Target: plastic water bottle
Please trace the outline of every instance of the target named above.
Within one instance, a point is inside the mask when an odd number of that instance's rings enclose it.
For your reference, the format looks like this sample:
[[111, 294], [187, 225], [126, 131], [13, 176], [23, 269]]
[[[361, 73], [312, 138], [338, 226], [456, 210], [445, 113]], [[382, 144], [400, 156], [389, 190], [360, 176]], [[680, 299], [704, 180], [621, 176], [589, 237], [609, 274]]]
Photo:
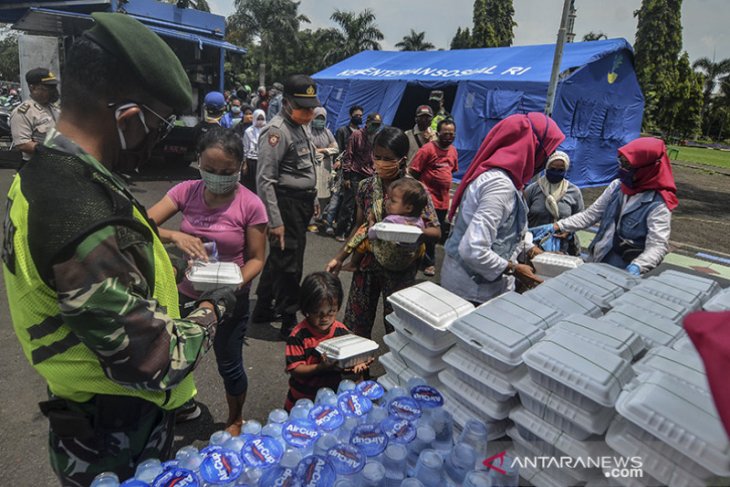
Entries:
[[270, 436], [276, 439], [284, 449], [288, 446], [285, 441], [282, 435], [282, 424], [278, 423], [270, 423], [263, 427], [261, 431], [261, 435]]
[[462, 487], [491, 487], [497, 484], [493, 484], [491, 479], [489, 475], [486, 471], [470, 471], [465, 477]]
[[386, 408], [376, 405], [375, 404], [371, 410], [365, 418], [363, 422], [374, 424], [379, 424], [387, 418], [389, 414]]
[[307, 398], [304, 398], [297, 400], [295, 404], [295, 407], [303, 407], [309, 410], [314, 406], [314, 402], [311, 400]]
[[435, 432], [435, 438], [433, 444], [433, 448], [440, 452], [444, 457], [451, 450], [453, 443], [453, 419], [452, 414], [442, 408], [438, 408], [431, 413], [429, 419], [429, 423]]
[[444, 470], [449, 480], [458, 485], [462, 484], [467, 473], [473, 470], [476, 460], [476, 453], [470, 445], [465, 443], [457, 443], [445, 459], [444, 464]]
[[424, 485], [421, 481], [416, 478], [406, 478], [400, 485], [400, 487], [424, 487]]
[[361, 481], [360, 483], [361, 487], [385, 487], [385, 468], [380, 462], [368, 462], [364, 467], [361, 473]]
[[295, 469], [303, 457], [301, 450], [297, 448], [289, 447], [285, 451], [279, 463], [280, 467]]
[[257, 435], [261, 433], [262, 426], [260, 422], [256, 420], [249, 420], [244, 423], [242, 430], [242, 434]]
[[309, 412], [312, 408], [313, 404], [311, 400], [305, 399], [301, 399], [296, 402], [289, 415], [289, 419], [307, 419]]
[[331, 433], [325, 433], [320, 436], [317, 440], [314, 447], [314, 454], [316, 455], [325, 456], [329, 450], [340, 442], [339, 438], [337, 436], [336, 432]]
[[203, 458], [198, 449], [193, 446], [189, 445], [178, 450], [175, 457], [179, 462], [180, 467], [196, 472], [198, 471], [203, 460]]
[[118, 476], [112, 472], [105, 472], [96, 476], [93, 480], [90, 487], [119, 487], [120, 484]]
[[268, 419], [268, 424], [281, 424], [285, 423], [288, 419], [288, 413], [283, 409], [275, 409], [269, 412]]
[[440, 455], [434, 449], [426, 449], [421, 452], [416, 464], [415, 473], [415, 477], [421, 481], [425, 487], [442, 487], [444, 483], [443, 472], [443, 461]]
[[217, 431], [212, 434], [209, 439], [209, 444], [212, 446], [221, 446], [227, 441], [231, 438], [231, 434], [223, 430]]
[[337, 392], [337, 396], [338, 395], [344, 392], [353, 390], [357, 387], [354, 381], [347, 379], [340, 381]]
[[337, 394], [333, 390], [329, 388], [323, 387], [318, 390], [315, 399], [315, 404], [320, 404], [335, 405], [336, 407], [337, 401]]
[[403, 445], [395, 443], [390, 443], [383, 454], [383, 462], [386, 472], [386, 487], [396, 487], [400, 486], [405, 477], [407, 466], [407, 457], [408, 453], [407, 448]]
[[469, 419], [466, 423], [458, 441], [462, 443], [468, 443], [475, 451], [477, 456], [477, 460], [475, 464], [475, 469], [479, 470], [484, 468], [481, 463], [483, 459], [487, 458], [488, 428], [484, 422], [474, 419]]
[[432, 448], [432, 444], [435, 438], [435, 432], [430, 426], [426, 425], [417, 428], [416, 437], [408, 446], [408, 470], [409, 476], [414, 476], [415, 469], [420, 455], [422, 451]]
[[499, 468], [505, 472], [503, 474], [493, 469], [489, 471], [489, 476], [493, 487], [519, 487], [519, 466], [514, 462], [514, 458], [509, 456], [505, 456], [502, 464]]
[[153, 482], [155, 478], [163, 472], [162, 463], [157, 459], [149, 459], [139, 464], [136, 469], [135, 474], [135, 479], [148, 483], [148, 484]]

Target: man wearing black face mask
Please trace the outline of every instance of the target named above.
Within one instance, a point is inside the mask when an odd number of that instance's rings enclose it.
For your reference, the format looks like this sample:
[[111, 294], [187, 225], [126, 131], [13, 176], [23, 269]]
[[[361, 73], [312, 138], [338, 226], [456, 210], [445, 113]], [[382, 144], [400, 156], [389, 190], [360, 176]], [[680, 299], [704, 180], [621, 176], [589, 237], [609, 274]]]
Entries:
[[173, 111], [190, 108], [193, 96], [187, 74], [172, 50], [158, 36], [128, 14], [93, 13], [94, 26], [76, 39], [65, 61], [62, 108], [58, 122], [17, 175], [8, 194], [3, 251], [4, 277], [14, 327], [28, 361], [47, 382], [50, 397], [39, 406], [49, 421], [49, 451], [52, 467], [63, 485], [89, 485], [97, 474], [111, 470], [123, 479], [132, 476], [138, 463], [151, 458], [168, 459], [172, 445], [176, 410], [191, 399], [196, 391], [191, 373], [213, 342], [218, 322], [234, 309], [235, 295], [224, 289], [203, 294], [186, 320], [180, 319], [175, 269], [145, 211], [113, 171], [145, 161], [153, 145], [172, 127]]
[[422, 147], [427, 143], [436, 139], [436, 132], [431, 129], [431, 123], [433, 119], [433, 109], [428, 105], [422, 105], [417, 108], [415, 116], [415, 122], [414, 128], [405, 132], [409, 140], [409, 148], [407, 164], [411, 162], [416, 153]]
[[340, 152], [344, 152], [347, 147], [347, 144], [352, 134], [362, 126], [364, 109], [358, 105], [352, 105], [349, 110], [350, 120], [348, 124], [337, 129], [335, 136], [338, 146]]
[[59, 110], [55, 103], [59, 99], [57, 86], [58, 81], [55, 75], [46, 68], [36, 68], [26, 72], [26, 80], [28, 84], [31, 98], [14, 109], [10, 117], [10, 123], [13, 142], [13, 146], [21, 151], [24, 161], [28, 161], [35, 151], [37, 145], [43, 142], [47, 133], [54, 127], [59, 116]]

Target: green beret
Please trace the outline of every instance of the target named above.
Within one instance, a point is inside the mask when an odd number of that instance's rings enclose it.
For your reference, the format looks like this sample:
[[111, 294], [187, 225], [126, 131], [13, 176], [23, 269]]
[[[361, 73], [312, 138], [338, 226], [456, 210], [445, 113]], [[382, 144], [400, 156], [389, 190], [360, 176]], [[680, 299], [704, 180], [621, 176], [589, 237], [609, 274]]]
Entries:
[[140, 22], [126, 14], [97, 12], [91, 14], [96, 25], [83, 34], [99, 45], [107, 52], [128, 65], [148, 92], [161, 102], [177, 111], [188, 110], [192, 104], [192, 91], [189, 79], [181, 63], [170, 47], [157, 35]]

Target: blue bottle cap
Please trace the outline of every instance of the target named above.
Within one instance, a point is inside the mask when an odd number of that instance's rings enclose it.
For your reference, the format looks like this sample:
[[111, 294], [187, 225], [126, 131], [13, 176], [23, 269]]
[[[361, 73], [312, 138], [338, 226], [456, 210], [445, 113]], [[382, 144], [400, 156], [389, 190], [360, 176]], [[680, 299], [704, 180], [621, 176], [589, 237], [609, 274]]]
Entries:
[[272, 437], [268, 436], [256, 436], [245, 443], [241, 452], [241, 456], [244, 462], [249, 466], [256, 468], [266, 469], [278, 464], [283, 454], [283, 448], [279, 441]]
[[396, 443], [406, 444], [409, 443], [415, 439], [417, 432], [415, 424], [408, 420], [394, 416], [390, 416], [382, 422], [381, 427], [390, 440]]
[[333, 466], [325, 457], [317, 455], [312, 455], [306, 457], [300, 461], [297, 467], [297, 475], [301, 481], [303, 487], [331, 487], [334, 485], [337, 475]]
[[301, 480], [298, 478], [294, 469], [282, 467], [278, 466], [279, 467], [272, 468], [263, 473], [259, 481], [259, 485], [264, 486], [295, 487], [301, 487]]
[[129, 479], [119, 485], [121, 486], [120, 487], [124, 486], [125, 487], [150, 487], [150, 484], [147, 483], [141, 480], [135, 479]]
[[177, 468], [166, 471], [159, 475], [153, 482], [152, 487], [198, 487], [200, 485], [196, 476], [193, 471], [181, 468]]
[[359, 447], [366, 456], [371, 457], [376, 456], [383, 452], [387, 446], [388, 442], [388, 437], [378, 425], [370, 424], [363, 424], [355, 427], [352, 432], [350, 442], [352, 444]]
[[422, 410], [417, 401], [411, 397], [403, 396], [392, 399], [388, 406], [388, 410], [391, 415], [412, 421], [414, 421], [422, 416]]
[[307, 419], [295, 419], [285, 422], [282, 431], [282, 435], [285, 441], [290, 445], [297, 448], [309, 448], [317, 439], [320, 435], [316, 423]]
[[349, 392], [344, 392], [338, 396], [338, 404], [339, 408], [346, 416], [355, 417], [361, 417], [368, 413], [372, 407], [372, 401], [369, 399], [357, 393], [348, 391]]
[[327, 432], [332, 431], [340, 427], [344, 422], [344, 416], [338, 408], [334, 406], [323, 404], [319, 404], [310, 410], [309, 419], [315, 423], [319, 429]]
[[205, 453], [203, 460], [200, 466], [200, 474], [204, 481], [214, 484], [226, 484], [234, 481], [240, 476], [243, 471], [243, 465], [238, 453], [224, 448], [218, 448]]
[[332, 464], [337, 474], [342, 475], [352, 475], [361, 471], [366, 462], [366, 457], [359, 447], [351, 444], [341, 443], [331, 448], [327, 453], [327, 458]]
[[376, 382], [371, 380], [367, 380], [362, 382], [357, 385], [356, 390], [363, 396], [372, 400], [377, 400], [381, 398], [385, 393], [383, 386]]
[[178, 468], [180, 463], [178, 459], [173, 459], [162, 463], [162, 467], [164, 471], [172, 469], [177, 468]]
[[443, 396], [441, 394], [436, 388], [426, 385], [421, 385], [411, 388], [411, 394], [412, 398], [415, 399], [422, 408], [435, 408], [443, 406], [444, 402]]

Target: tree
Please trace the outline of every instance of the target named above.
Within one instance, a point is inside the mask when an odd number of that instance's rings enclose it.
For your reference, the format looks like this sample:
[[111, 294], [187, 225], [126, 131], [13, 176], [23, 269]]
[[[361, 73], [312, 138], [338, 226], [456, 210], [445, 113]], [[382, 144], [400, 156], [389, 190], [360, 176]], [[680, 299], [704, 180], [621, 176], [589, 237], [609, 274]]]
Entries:
[[162, 0], [166, 3], [174, 4], [180, 8], [190, 8], [206, 12], [210, 12], [210, 6], [206, 0]]
[[436, 48], [433, 44], [424, 40], [425, 36], [425, 32], [420, 32], [418, 33], [411, 29], [409, 35], [404, 36], [402, 40], [394, 45], [402, 51], [426, 51]]
[[716, 86], [717, 82], [730, 72], [730, 59], [725, 59], [716, 63], [708, 58], [706, 56], [695, 61], [692, 66], [695, 70], [699, 69], [703, 70], [704, 86], [703, 100], [704, 98], [705, 112], [709, 107], [712, 94]]
[[635, 65], [637, 77], [645, 97], [644, 125], [646, 130], [660, 129], [670, 133], [673, 109], [671, 99], [674, 93], [675, 86], [679, 81], [678, 62], [682, 44], [681, 13], [681, 0], [642, 0], [642, 5], [633, 15], [638, 18], [635, 46]]
[[20, 82], [19, 61], [19, 54], [18, 47], [17, 32], [7, 28], [0, 28], [0, 80], [6, 81]]
[[467, 49], [471, 47], [472, 43], [470, 29], [466, 27], [463, 31], [460, 26], [452, 40], [450, 45], [450, 49]]
[[592, 31], [584, 35], [582, 40], [585, 42], [588, 41], [595, 41], [604, 39], [608, 39], [607, 35], [601, 31], [597, 32], [597, 33]]
[[662, 120], [667, 120], [667, 126], [671, 128], [669, 132], [684, 138], [699, 135], [701, 126], [703, 107], [703, 90], [701, 77], [691, 67], [688, 54], [684, 51], [677, 64], [677, 81], [669, 94], [665, 98], [664, 105], [660, 112]]
[[502, 47], [509, 46], [513, 43], [514, 34], [513, 29], [517, 24], [513, 21], [514, 9], [512, 0], [475, 0], [473, 10], [472, 47], [478, 48], [491, 47]]
[[339, 29], [329, 29], [325, 39], [334, 47], [326, 54], [325, 59], [330, 63], [338, 62], [346, 58], [365, 50], [381, 50], [379, 41], [383, 40], [384, 36], [375, 23], [376, 17], [371, 9], [366, 9], [359, 13], [337, 10], [330, 16], [331, 20], [338, 24]]

